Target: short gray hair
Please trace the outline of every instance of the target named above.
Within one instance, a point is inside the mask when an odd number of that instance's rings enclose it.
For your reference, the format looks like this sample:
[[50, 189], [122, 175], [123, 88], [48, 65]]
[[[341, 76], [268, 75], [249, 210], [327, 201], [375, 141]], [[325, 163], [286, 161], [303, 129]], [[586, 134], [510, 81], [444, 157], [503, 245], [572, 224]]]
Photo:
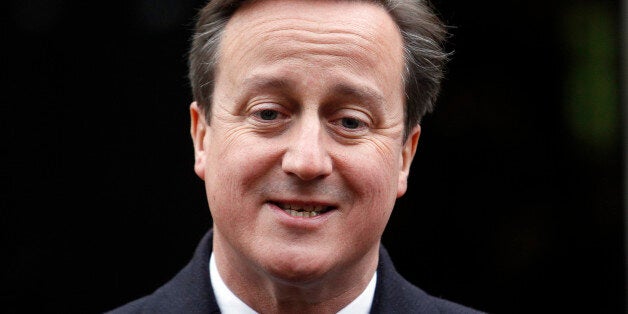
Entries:
[[[405, 68], [403, 78], [405, 86], [405, 116], [404, 141], [413, 126], [418, 125], [424, 115], [432, 111], [439, 93], [445, 65], [449, 58], [449, 53], [445, 52], [444, 45], [447, 34], [446, 27], [425, 0], [353, 0], [374, 3], [381, 6], [388, 12], [399, 28], [404, 42], [404, 49]], [[250, 0], [211, 0], [198, 13], [188, 57], [189, 73], [189, 78], [194, 99], [205, 114], [206, 118], [209, 124], [216, 67], [221, 37], [229, 20], [241, 5]]]

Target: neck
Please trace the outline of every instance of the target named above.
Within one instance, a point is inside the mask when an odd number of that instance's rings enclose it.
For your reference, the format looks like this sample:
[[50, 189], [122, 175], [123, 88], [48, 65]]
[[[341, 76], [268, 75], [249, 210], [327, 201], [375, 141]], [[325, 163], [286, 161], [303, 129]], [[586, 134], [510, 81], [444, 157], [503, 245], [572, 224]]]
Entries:
[[259, 313], [336, 313], [353, 301], [363, 292], [374, 274], [377, 266], [379, 246], [373, 248], [362, 258], [356, 263], [352, 263], [348, 266], [339, 266], [319, 276], [305, 280], [288, 280], [272, 275], [262, 268], [248, 263], [244, 257], [230, 247], [218, 230], [214, 230], [213, 250], [216, 260], [216, 265], [221, 277], [230, 290], [244, 302]]

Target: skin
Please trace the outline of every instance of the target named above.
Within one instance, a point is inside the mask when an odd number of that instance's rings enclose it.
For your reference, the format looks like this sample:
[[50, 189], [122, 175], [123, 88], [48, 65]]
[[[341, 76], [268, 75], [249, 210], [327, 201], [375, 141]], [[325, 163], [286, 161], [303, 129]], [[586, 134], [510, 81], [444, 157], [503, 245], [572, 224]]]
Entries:
[[[406, 192], [408, 174], [420, 134], [420, 127], [414, 125], [407, 140], [403, 140], [404, 116], [402, 39], [394, 22], [383, 9], [373, 4], [357, 2], [268, 0], [250, 3], [239, 9], [229, 22], [221, 42], [211, 121], [205, 121], [204, 114], [195, 103], [190, 104], [191, 130], [195, 152], [195, 172], [205, 183], [207, 198], [213, 220], [214, 236], [213, 248], [219, 272], [227, 285], [236, 295], [256, 311], [266, 313], [334, 313], [343, 308], [363, 291], [376, 270], [380, 240], [397, 198]], [[293, 217], [280, 207], [287, 204], [297, 207], [317, 205], [332, 209], [315, 217]]]

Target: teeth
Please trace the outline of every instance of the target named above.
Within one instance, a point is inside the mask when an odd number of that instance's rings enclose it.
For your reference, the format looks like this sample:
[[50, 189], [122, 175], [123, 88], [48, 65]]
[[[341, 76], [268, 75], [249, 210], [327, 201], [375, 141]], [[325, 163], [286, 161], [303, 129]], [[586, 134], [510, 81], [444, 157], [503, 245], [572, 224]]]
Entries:
[[280, 207], [285, 210], [299, 211], [308, 212], [318, 212], [322, 211], [327, 207], [325, 206], [316, 206], [306, 205], [302, 206], [286, 204], [280, 204]]
[[276, 204], [281, 208], [287, 213], [292, 216], [295, 217], [311, 218], [320, 215], [325, 209], [326, 211], [327, 206], [302, 205], [278, 204]]
[[288, 209], [284, 209], [284, 211], [294, 217], [298, 217], [309, 218], [314, 217], [320, 215], [320, 213], [315, 211], [299, 211]]

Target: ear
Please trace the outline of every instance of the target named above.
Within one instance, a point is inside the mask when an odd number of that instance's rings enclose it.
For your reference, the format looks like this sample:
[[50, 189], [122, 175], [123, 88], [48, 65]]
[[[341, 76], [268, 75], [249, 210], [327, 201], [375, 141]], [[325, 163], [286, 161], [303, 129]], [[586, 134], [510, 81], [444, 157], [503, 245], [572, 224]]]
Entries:
[[421, 127], [417, 124], [411, 131], [408, 136], [408, 137], [403, 145], [399, 163], [400, 167], [399, 171], [399, 175], [397, 189], [397, 198], [401, 197], [406, 193], [407, 189], [407, 182], [412, 161], [415, 155], [418, 144], [419, 139], [421, 132]]
[[205, 180], [205, 167], [207, 151], [206, 150], [206, 146], [204, 141], [209, 131], [209, 127], [205, 120], [205, 116], [198, 106], [197, 102], [192, 102], [190, 106], [190, 114], [191, 126], [190, 131], [193, 142], [195, 159], [194, 168], [195, 173], [202, 179]]

